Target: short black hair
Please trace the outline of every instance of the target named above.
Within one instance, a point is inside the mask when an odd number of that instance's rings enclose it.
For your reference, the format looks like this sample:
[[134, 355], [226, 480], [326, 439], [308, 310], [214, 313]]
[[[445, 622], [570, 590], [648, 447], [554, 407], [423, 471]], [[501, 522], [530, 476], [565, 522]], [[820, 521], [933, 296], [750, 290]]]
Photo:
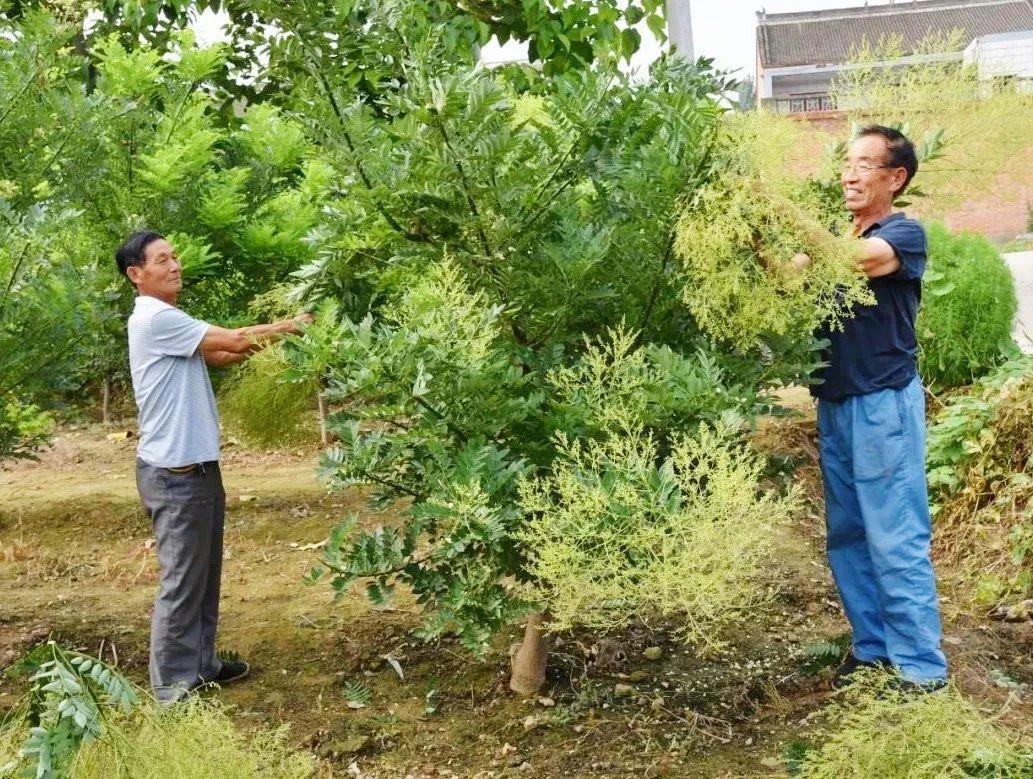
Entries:
[[906, 178], [902, 187], [894, 195], [899, 196], [906, 188], [918, 170], [918, 161], [914, 146], [910, 139], [900, 131], [891, 127], [875, 124], [863, 126], [857, 133], [857, 138], [875, 135], [882, 137], [886, 140], [889, 153], [889, 165], [893, 167], [903, 167], [906, 171]]
[[148, 245], [156, 240], [163, 240], [164, 236], [155, 232], [147, 230], [133, 232], [116, 251], [115, 258], [120, 273], [128, 279], [127, 270], [129, 266], [141, 266], [145, 260], [145, 250]]

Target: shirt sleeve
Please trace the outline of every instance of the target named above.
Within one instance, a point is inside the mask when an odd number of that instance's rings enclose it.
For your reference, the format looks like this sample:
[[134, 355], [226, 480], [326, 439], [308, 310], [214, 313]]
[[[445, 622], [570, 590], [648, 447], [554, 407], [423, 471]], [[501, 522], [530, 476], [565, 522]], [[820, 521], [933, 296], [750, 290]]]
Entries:
[[155, 313], [151, 320], [151, 333], [155, 349], [161, 354], [179, 357], [190, 357], [196, 352], [209, 326], [206, 322], [194, 319], [179, 309], [169, 308]]
[[910, 219], [897, 219], [886, 224], [872, 237], [881, 239], [890, 244], [901, 263], [901, 267], [885, 278], [904, 280], [922, 279], [927, 259], [927, 243], [925, 231], [917, 221]]

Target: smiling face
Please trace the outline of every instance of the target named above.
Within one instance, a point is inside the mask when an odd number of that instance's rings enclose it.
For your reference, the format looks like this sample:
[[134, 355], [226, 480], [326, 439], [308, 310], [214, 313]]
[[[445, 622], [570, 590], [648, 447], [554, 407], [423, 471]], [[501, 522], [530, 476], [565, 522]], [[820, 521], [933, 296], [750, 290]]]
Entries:
[[164, 239], [156, 239], [147, 244], [143, 252], [144, 262], [139, 265], [131, 265], [126, 268], [126, 273], [129, 279], [136, 287], [139, 294], [146, 295], [174, 304], [182, 287], [181, 267], [178, 258], [170, 244]]
[[887, 139], [880, 135], [865, 135], [852, 142], [848, 150], [841, 178], [847, 208], [854, 214], [868, 214], [881, 215], [890, 211], [897, 192], [904, 186], [908, 172], [902, 167], [892, 167], [889, 162], [890, 154]]

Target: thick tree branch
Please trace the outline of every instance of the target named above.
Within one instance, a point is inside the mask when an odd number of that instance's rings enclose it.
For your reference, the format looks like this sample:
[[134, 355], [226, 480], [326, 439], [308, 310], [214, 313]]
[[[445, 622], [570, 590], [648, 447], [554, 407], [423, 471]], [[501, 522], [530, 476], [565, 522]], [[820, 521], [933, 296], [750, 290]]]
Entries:
[[435, 112], [434, 116], [436, 125], [446, 147], [453, 159], [453, 163], [459, 174], [462, 187], [465, 197], [474, 219], [479, 239], [484, 253], [488, 257], [492, 257], [493, 253], [484, 229], [480, 213], [472, 194], [472, 188], [468, 177], [460, 159], [453, 146], [441, 115]]

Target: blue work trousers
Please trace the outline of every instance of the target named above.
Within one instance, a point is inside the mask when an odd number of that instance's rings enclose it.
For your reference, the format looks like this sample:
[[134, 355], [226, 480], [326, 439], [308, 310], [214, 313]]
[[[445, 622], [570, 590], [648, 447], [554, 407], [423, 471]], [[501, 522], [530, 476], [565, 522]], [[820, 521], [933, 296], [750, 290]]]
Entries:
[[818, 402], [819, 447], [826, 505], [828, 560], [853, 633], [853, 653], [860, 661], [889, 660], [905, 679], [918, 683], [946, 679], [946, 660], [941, 648], [941, 629], [935, 580], [930, 557], [930, 521], [925, 470], [925, 402], [921, 384], [917, 377], [905, 387], [849, 397], [837, 402], [824, 400]]

